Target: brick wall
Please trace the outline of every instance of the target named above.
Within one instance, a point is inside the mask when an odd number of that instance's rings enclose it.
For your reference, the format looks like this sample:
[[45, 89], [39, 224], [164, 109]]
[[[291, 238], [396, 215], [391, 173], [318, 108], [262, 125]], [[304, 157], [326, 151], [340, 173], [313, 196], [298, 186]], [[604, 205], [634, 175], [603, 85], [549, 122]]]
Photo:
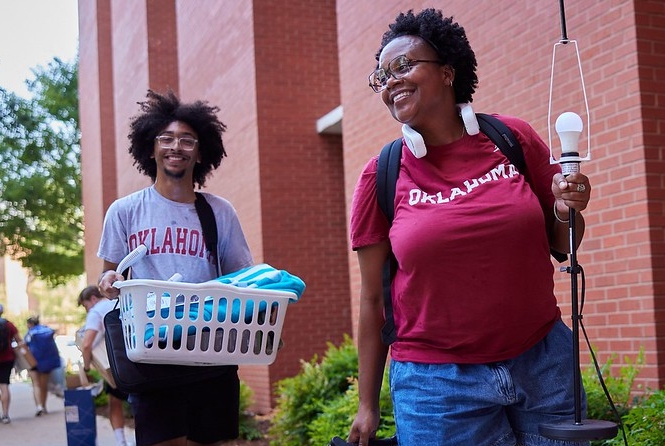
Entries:
[[[635, 20], [636, 28], [636, 44], [638, 55], [638, 71], [641, 102], [640, 107], [641, 124], [630, 127], [641, 137], [642, 141], [636, 138], [636, 144], [641, 142], [645, 165], [645, 178], [633, 182], [646, 185], [646, 191], [639, 194], [639, 200], [647, 199], [649, 250], [643, 251], [649, 253], [650, 259], [643, 254], [628, 264], [629, 270], [643, 271], [640, 278], [650, 286], [642, 295], [644, 305], [635, 309], [634, 327], [626, 327], [626, 331], [633, 341], [632, 350], [645, 338], [655, 339], [655, 352], [650, 354], [649, 358], [656, 367], [661, 386], [665, 383], [665, 147], [663, 143], [663, 135], [665, 131], [665, 81], [665, 3], [654, 1], [636, 2]], [[634, 302], [625, 302], [634, 306]]]
[[79, 8], [79, 34], [87, 37], [79, 41], [79, 58], [87, 62], [79, 65], [79, 91], [80, 103], [80, 121], [82, 132], [81, 142], [82, 180], [85, 187], [82, 188], [82, 199], [85, 206], [84, 222], [86, 227], [85, 236], [86, 249], [85, 254], [85, 268], [90, 283], [96, 283], [96, 279], [102, 268], [102, 261], [96, 257], [96, 247], [98, 243], [105, 211], [117, 194], [116, 158], [115, 153], [115, 132], [111, 48], [110, 0], [101, 0], [96, 3], [89, 3], [88, 8]]
[[264, 259], [271, 263], [289, 265], [305, 279], [309, 287], [302, 302], [291, 307], [285, 335], [287, 345], [277, 362], [292, 364], [276, 373], [282, 378], [299, 372], [299, 360], [326, 349], [326, 341], [341, 342], [343, 332], [350, 333], [349, 291], [343, 181], [344, 173], [340, 136], [319, 136], [316, 131], [316, 120], [340, 104], [338, 79], [335, 1], [298, 1], [276, 2], [269, 0], [256, 0], [254, 4], [255, 53], [261, 182], [261, 199], [263, 215]]
[[179, 74], [178, 69], [178, 36], [176, 20], [176, 10], [174, 1], [154, 0], [146, 0], [146, 21], [148, 44], [148, 67], [150, 88], [160, 92], [171, 88], [178, 95]]

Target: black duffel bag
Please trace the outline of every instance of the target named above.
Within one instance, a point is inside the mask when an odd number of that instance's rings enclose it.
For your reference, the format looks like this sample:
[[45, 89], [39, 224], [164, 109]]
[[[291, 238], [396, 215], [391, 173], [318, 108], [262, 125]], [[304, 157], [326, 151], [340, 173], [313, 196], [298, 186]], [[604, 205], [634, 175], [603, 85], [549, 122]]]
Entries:
[[143, 393], [194, 383], [205, 380], [223, 376], [231, 371], [237, 370], [237, 365], [211, 366], [193, 366], [162, 364], [139, 363], [131, 361], [127, 356], [123, 336], [122, 322], [120, 318], [120, 309], [116, 308], [105, 315], [104, 320], [105, 332], [105, 340], [111, 372], [117, 388], [128, 393]]

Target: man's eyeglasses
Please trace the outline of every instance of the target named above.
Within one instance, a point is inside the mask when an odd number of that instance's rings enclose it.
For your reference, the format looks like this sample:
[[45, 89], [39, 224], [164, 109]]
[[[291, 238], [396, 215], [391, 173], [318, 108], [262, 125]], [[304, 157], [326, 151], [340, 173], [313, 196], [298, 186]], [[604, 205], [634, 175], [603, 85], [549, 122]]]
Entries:
[[399, 80], [409, 73], [415, 64], [424, 62], [431, 63], [443, 64], [443, 62], [436, 60], [414, 60], [410, 59], [405, 55], [400, 55], [390, 61], [387, 68], [378, 68], [369, 75], [369, 85], [375, 93], [379, 93], [387, 87], [387, 82], [391, 76]]
[[180, 137], [180, 138], [170, 135], [160, 135], [155, 138], [159, 145], [163, 149], [174, 149], [178, 145], [182, 150], [186, 151], [190, 151], [194, 150], [199, 140], [189, 137]]

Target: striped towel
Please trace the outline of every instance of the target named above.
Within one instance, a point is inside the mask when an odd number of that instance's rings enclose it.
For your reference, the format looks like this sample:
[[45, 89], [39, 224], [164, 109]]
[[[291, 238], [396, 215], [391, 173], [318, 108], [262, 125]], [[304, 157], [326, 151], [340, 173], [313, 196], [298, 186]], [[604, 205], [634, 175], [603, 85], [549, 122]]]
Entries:
[[268, 289], [293, 292], [297, 297], [294, 299], [290, 299], [291, 303], [297, 302], [302, 295], [305, 289], [305, 284], [300, 278], [285, 271], [276, 269], [268, 264], [264, 263], [245, 268], [233, 273], [221, 276], [215, 280], [223, 283], [245, 288], [251, 288]]

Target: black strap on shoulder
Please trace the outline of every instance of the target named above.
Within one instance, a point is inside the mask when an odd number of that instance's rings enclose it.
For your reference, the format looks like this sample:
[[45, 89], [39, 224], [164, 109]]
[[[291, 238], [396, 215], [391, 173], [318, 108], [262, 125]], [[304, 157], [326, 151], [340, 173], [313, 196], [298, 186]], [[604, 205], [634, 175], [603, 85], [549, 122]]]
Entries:
[[481, 131], [496, 145], [512, 164], [516, 167], [518, 171], [523, 172], [526, 166], [522, 147], [509, 128], [500, 120], [494, 116], [482, 113], [476, 114]]
[[[481, 131], [489, 137], [515, 167], [520, 172], [529, 180], [527, 168], [522, 148], [518, 140], [507, 126], [500, 120], [494, 116], [482, 113], [476, 113]], [[567, 254], [550, 249], [550, 253], [560, 264], [568, 259]]]
[[391, 224], [394, 218], [394, 210], [395, 188], [397, 179], [399, 175], [402, 145], [402, 137], [384, 145], [382, 150], [379, 156], [377, 170], [377, 196], [379, 206], [384, 213]]
[[218, 276], [220, 274], [219, 263], [217, 256], [217, 247], [218, 237], [216, 221], [212, 208], [203, 195], [199, 192], [195, 192], [196, 196], [195, 203], [195, 207], [201, 224], [206, 247], [212, 256]]
[[[391, 224], [394, 218], [394, 203], [396, 186], [396, 182], [399, 174], [402, 146], [402, 137], [385, 145], [381, 151], [378, 161], [377, 170], [377, 195], [378, 205]], [[382, 341], [387, 345], [392, 344], [396, 339], [396, 331], [394, 322], [392, 306], [391, 289], [392, 279], [396, 270], [396, 261], [394, 256], [391, 251], [389, 258], [385, 263], [383, 267], [382, 280], [383, 287], [385, 323], [381, 331]]]

